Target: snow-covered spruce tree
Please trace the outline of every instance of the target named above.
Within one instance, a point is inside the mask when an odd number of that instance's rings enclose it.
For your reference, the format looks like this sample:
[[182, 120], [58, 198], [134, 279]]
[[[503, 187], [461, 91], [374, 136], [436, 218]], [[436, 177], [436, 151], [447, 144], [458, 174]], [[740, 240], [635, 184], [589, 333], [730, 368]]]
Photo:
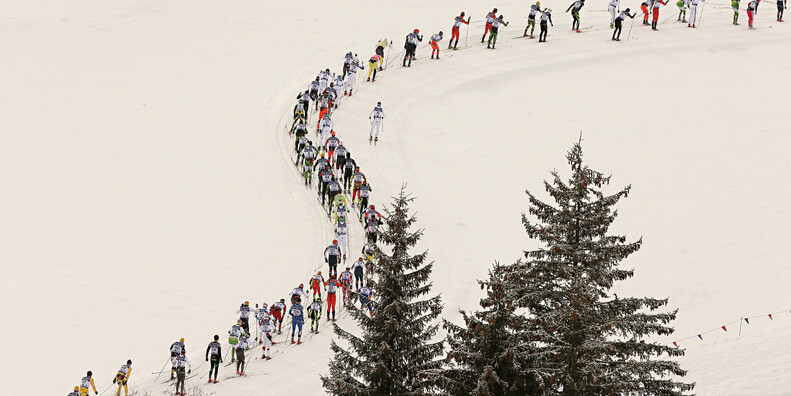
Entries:
[[546, 189], [555, 202], [554, 206], [543, 202], [528, 191], [530, 206], [529, 213], [539, 221], [534, 223], [523, 214], [523, 223], [529, 237], [540, 241], [546, 246], [525, 253], [526, 260], [498, 268], [499, 275], [510, 282], [507, 290], [518, 309], [524, 309], [540, 335], [536, 339], [538, 348], [552, 356], [539, 366], [551, 369], [552, 375], [545, 379], [544, 395], [681, 395], [693, 389], [694, 385], [677, 381], [677, 377], [687, 374], [675, 361], [661, 360], [661, 355], [682, 356], [684, 350], [653, 342], [646, 342], [644, 338], [653, 335], [669, 335], [675, 330], [668, 324], [675, 319], [677, 311], [663, 312], [656, 311], [667, 305], [668, 299], [620, 297], [609, 292], [613, 284], [633, 276], [634, 270], [620, 268], [621, 261], [639, 249], [643, 241], [626, 242], [626, 237], [606, 234], [618, 213], [611, 208], [622, 198], [627, 197], [631, 185], [612, 195], [605, 195], [601, 190], [611, 179], [583, 164], [582, 145], [577, 142], [566, 155], [573, 175], [566, 183], [557, 172], [552, 172], [553, 182], [543, 182]]
[[538, 366], [540, 361], [535, 344], [529, 337], [531, 323], [525, 317], [518, 314], [512, 300], [507, 295], [508, 282], [504, 278], [499, 264], [495, 263], [493, 269], [489, 271], [488, 280], [478, 282], [482, 289], [486, 289], [486, 295], [479, 303], [482, 309], [470, 314], [460, 310], [465, 323], [464, 328], [445, 320], [443, 327], [447, 330], [449, 350], [447, 357], [449, 363], [441, 378], [441, 386], [446, 393], [456, 396], [469, 395], [511, 395], [516, 396], [540, 394], [539, 382], [541, 377], [550, 375], [542, 372]]
[[360, 310], [352, 310], [351, 314], [362, 329], [362, 337], [358, 337], [334, 325], [335, 334], [349, 344], [348, 351], [334, 342], [330, 345], [335, 357], [329, 363], [330, 375], [321, 377], [326, 392], [336, 395], [424, 395], [436, 393], [432, 374], [439, 370], [444, 362], [439, 358], [444, 352], [442, 340], [431, 342], [440, 325], [435, 322], [442, 310], [440, 295], [425, 299], [431, 288], [430, 277], [434, 263], [426, 264], [427, 252], [410, 255], [410, 250], [420, 239], [423, 230], [409, 230], [417, 218], [409, 214], [409, 205], [414, 199], [405, 193], [403, 186], [400, 193], [385, 211], [385, 226], [380, 234], [380, 241], [390, 247], [391, 253], [387, 254], [385, 248], [380, 254], [377, 267], [377, 281], [373, 283], [373, 298], [376, 302], [372, 318]]

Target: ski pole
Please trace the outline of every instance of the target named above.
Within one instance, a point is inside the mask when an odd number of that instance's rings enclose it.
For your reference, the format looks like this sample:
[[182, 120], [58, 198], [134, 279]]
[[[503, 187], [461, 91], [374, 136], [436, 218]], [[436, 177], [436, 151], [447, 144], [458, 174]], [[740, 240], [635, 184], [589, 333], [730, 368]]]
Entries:
[[679, 12], [677, 12], [670, 17], [663, 21], [662, 24], [664, 24], [671, 19], [679, 14]]
[[156, 383], [162, 372], [164, 372], [164, 370], [168, 362], [172, 360], [170, 359], [168, 359], [163, 366], [159, 373], [155, 379], [154, 383]]
[[697, 20], [697, 26], [699, 26], [701, 24], [704, 11], [705, 11], [705, 7], [706, 3], [704, 0], [703, 8], [702, 6], [700, 17], [698, 22]]
[[469, 23], [469, 18], [466, 29], [465, 38], [465, 43], [464, 48], [468, 47], [467, 46], [468, 37], [470, 24]]
[[114, 384], [111, 383], [104, 391], [99, 394], [100, 396], [102, 395], [114, 385]]
[[631, 18], [632, 20], [631, 25], [630, 23], [630, 28], [627, 37], [627, 43], [630, 39], [631, 35], [631, 31], [634, 24], [635, 18]]
[[392, 49], [392, 40], [390, 40], [390, 44], [387, 49], [387, 53], [386, 58], [384, 64], [385, 67], [388, 66], [389, 58], [390, 53]]

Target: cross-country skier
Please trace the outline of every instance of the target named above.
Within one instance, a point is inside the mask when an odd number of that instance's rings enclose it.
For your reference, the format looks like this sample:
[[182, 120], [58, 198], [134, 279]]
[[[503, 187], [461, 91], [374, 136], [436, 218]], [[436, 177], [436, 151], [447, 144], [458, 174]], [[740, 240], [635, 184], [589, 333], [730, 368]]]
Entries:
[[313, 166], [314, 170], [318, 169], [320, 173], [320, 171], [325, 169], [330, 168], [330, 166], [329, 162], [326, 157], [324, 152], [320, 152], [320, 158], [316, 160], [316, 161]]
[[580, 17], [579, 13], [580, 9], [585, 5], [584, 0], [576, 0], [567, 8], [566, 13], [570, 10], [573, 18], [572, 26], [572, 30], [578, 33], [580, 32]]
[[370, 205], [368, 209], [369, 210], [366, 210], [363, 216], [366, 222], [366, 223], [375, 222], [377, 223], [381, 221], [381, 214], [375, 209], [375, 205]]
[[377, 102], [376, 106], [369, 115], [369, 120], [371, 120], [371, 129], [369, 137], [369, 141], [374, 139], [374, 130], [376, 130], [376, 136], [375, 140], [378, 141], [378, 136], [381, 125], [385, 116], [382, 106], [381, 102]]
[[780, 22], [784, 22], [783, 17], [784, 9], [787, 8], [787, 0], [777, 0], [777, 21]]
[[[337, 181], [335, 176], [333, 176], [330, 182], [327, 184], [326, 189], [328, 196], [330, 204], [333, 202], [337, 194], [339, 194], [341, 190], [341, 186], [340, 185]], [[322, 202], [322, 206], [324, 204], [323, 200]], [[329, 210], [328, 213], [329, 215]]]
[[534, 38], [533, 31], [534, 33], [536, 16], [540, 11], [540, 1], [537, 1], [535, 4], [531, 5], [531, 9], [528, 18], [528, 23], [523, 35], [523, 37], [528, 37], [528, 29], [530, 29], [529, 37]]
[[332, 93], [334, 108], [338, 108], [340, 104], [340, 99], [343, 95], [345, 83], [341, 76], [337, 76], [337, 77], [333, 84], [333, 89]]
[[295, 105], [293, 112], [293, 116], [292, 129], [294, 128], [297, 123], [301, 123], [307, 121], [307, 113], [308, 105], [301, 100]]
[[272, 304], [270, 311], [271, 316], [278, 328], [278, 334], [282, 334], [282, 323], [285, 316], [285, 312], [286, 308], [285, 299], [281, 299], [281, 300]]
[[[699, 3], [705, 1], [703, 0], [691, 0], [690, 11], [690, 19], [688, 22], [688, 27], [695, 28], [696, 28], [696, 24], [697, 8]], [[750, 12], [748, 8], [748, 17], [750, 14]]]
[[369, 221], [366, 226], [366, 240], [373, 243], [376, 243], [377, 239], [377, 235], [378, 231], [379, 223], [374, 221]]
[[[469, 25], [470, 18], [469, 16], [465, 22], [464, 18], [466, 12], [462, 11], [459, 16], [455, 17], [454, 22], [452, 29], [452, 35], [449, 44], [448, 49], [457, 49], [457, 47], [460, 35], [460, 28], [462, 24]], [[454, 37], [456, 39], [456, 43], [454, 45], [453, 41]]]
[[245, 353], [249, 346], [247, 334], [242, 334], [239, 339], [239, 343], [236, 349], [236, 373], [241, 376], [245, 375], [244, 371], [245, 367]]
[[324, 146], [325, 142], [331, 135], [334, 130], [334, 124], [330, 115], [326, 115], [322, 117], [317, 126], [317, 130], [321, 133], [320, 145]]
[[315, 297], [313, 301], [310, 305], [307, 310], [308, 316], [311, 320], [311, 332], [318, 333], [319, 327], [320, 318], [322, 311], [321, 296]]
[[346, 267], [344, 271], [340, 275], [339, 279], [341, 285], [343, 289], [343, 302], [345, 306], [349, 300], [349, 293], [351, 289], [352, 277], [352, 272], [350, 271], [350, 267]]
[[332, 180], [333, 174], [330, 168], [326, 168], [319, 172], [319, 193], [322, 198], [322, 205], [324, 204], [327, 191], [326, 187]]
[[637, 14], [629, 14], [630, 10], [631, 9], [627, 8], [616, 18], [615, 23], [615, 28], [612, 39], [614, 41], [620, 41], [620, 36], [622, 29], [622, 24], [626, 17], [633, 19]]
[[[677, 21], [681, 21], [682, 23], [686, 23], [686, 14], [687, 10], [689, 7], [690, 0], [679, 0], [676, 4], [679, 9], [679, 13]], [[738, 9], [736, 12], [738, 18]]]
[[291, 292], [291, 296], [290, 300], [292, 304], [303, 299], [307, 300], [308, 296], [307, 294], [304, 290], [304, 284], [301, 284]]
[[[177, 377], [176, 386], [176, 395], [185, 395], [185, 382], [186, 374], [191, 373], [191, 364], [186, 356], [185, 351], [181, 351], [180, 355], [176, 359], [176, 373]], [[189, 370], [185, 372], [187, 370], [187, 366], [189, 366]], [[178, 390], [181, 389], [181, 392]]]
[[295, 150], [297, 154], [297, 159], [295, 163], [295, 164], [299, 164], [301, 160], [301, 153], [304, 148], [308, 143], [309, 139], [304, 135], [296, 139], [295, 146]]
[[175, 342], [171, 344], [170, 349], [170, 358], [172, 366], [171, 371], [170, 379], [172, 380], [176, 377], [174, 375], [176, 367], [176, 360], [180, 353], [185, 350], [184, 338], [179, 339], [181, 340]]
[[310, 287], [313, 293], [314, 299], [318, 293], [319, 298], [321, 295], [321, 290], [320, 286], [324, 284], [325, 281], [320, 270], [314, 276], [313, 275], [309, 281]]
[[338, 245], [338, 240], [333, 240], [332, 244], [325, 248], [324, 255], [325, 261], [329, 266], [329, 275], [337, 274], [337, 266], [340, 260], [342, 254], [344, 253]]
[[315, 80], [310, 83], [308, 87], [310, 99], [316, 102], [316, 109], [318, 109], [318, 97], [320, 85], [319, 78], [318, 75]]
[[[418, 43], [422, 42], [423, 36], [419, 34], [419, 29], [414, 29], [414, 31], [406, 36], [405, 43], [405, 54], [402, 65], [403, 66], [411, 66], [411, 62], [415, 57], [415, 52], [417, 48]], [[410, 63], [407, 65], [407, 61]]]
[[300, 122], [294, 126], [291, 130], [290, 132], [295, 135], [295, 142], [298, 142], [302, 137], [306, 137], [307, 133], [307, 127], [304, 122]]
[[657, 31], [658, 31], [657, 24], [658, 24], [659, 12], [660, 6], [668, 4], [666, 3], [668, 2], [661, 0], [655, 0], [653, 1], [652, 12], [653, 16], [652, 23], [652, 30]]
[[486, 21], [485, 30], [481, 40], [481, 43], [485, 42], [486, 38], [486, 34], [489, 32], [492, 26], [493, 21], [495, 20], [497, 16], [496, 14], [498, 10], [499, 9], [495, 8], [491, 12], [487, 13], [486, 17]]
[[650, 13], [649, 13], [651, 6], [652, 0], [644, 0], [641, 5], [641, 9], [643, 12], [643, 25], [649, 25], [649, 17]]
[[[218, 340], [219, 340], [219, 336], [215, 334], [213, 340], [208, 344], [205, 356], [205, 360], [210, 362], [209, 376], [208, 383], [218, 383], [217, 377], [220, 363], [222, 363], [222, 354], [221, 345]], [[213, 373], [214, 378], [212, 381], [212, 374]]]
[[371, 289], [372, 285], [369, 283], [363, 287], [357, 290], [361, 304], [361, 310], [363, 311], [367, 308], [371, 317], [373, 316], [372, 310], [373, 306], [371, 299], [373, 293]]
[[442, 40], [443, 36], [443, 32], [441, 30], [440, 32], [431, 36], [430, 41], [430, 45], [432, 49], [432, 52], [431, 59], [434, 59], [434, 54], [436, 51], [436, 59], [439, 59], [440, 49], [438, 45], [438, 42]]
[[[758, 6], [760, 2], [760, 0], [753, 0], [748, 3], [747, 9], [748, 19], [748, 25], [750, 29], [753, 29], [753, 21], [754, 15], [757, 11]], [[693, 5], [694, 3], [697, 0], [693, 0]]]
[[350, 66], [353, 59], [353, 54], [350, 50], [344, 57], [342, 74], [342, 78], [346, 79], [345, 78], [350, 69]]
[[338, 170], [342, 167], [345, 161], [348, 150], [344, 145], [343, 141], [339, 141], [338, 145], [334, 153], [334, 158], [332, 158], [335, 165], [335, 169]]
[[98, 396], [98, 392], [96, 389], [94, 381], [92, 377], [92, 371], [87, 371], [86, 376], [81, 379], [80, 383], [80, 387], [78, 388], [80, 396], [87, 396], [89, 393], [91, 387]]
[[369, 197], [372, 190], [371, 186], [364, 180], [359, 189], [359, 194], [360, 220], [364, 212], [364, 208], [366, 208], [368, 204]]
[[354, 273], [355, 282], [355, 289], [359, 289], [364, 283], [364, 273], [366, 269], [365, 264], [362, 257], [359, 257], [357, 261], [352, 265]]
[[374, 271], [374, 262], [378, 254], [378, 247], [373, 243], [366, 243], [362, 248], [361, 252], [364, 256], [365, 260], [366, 268], [372, 275]]
[[246, 334], [250, 334], [249, 325], [249, 318], [250, 312], [249, 301], [244, 301], [236, 312], [239, 313], [239, 317], [242, 322], [242, 326], [244, 329]]
[[331, 158], [333, 157], [335, 149], [336, 149], [340, 142], [339, 138], [336, 135], [335, 131], [331, 131], [331, 135], [325, 142], [325, 149], [326, 149], [328, 153], [328, 157]]
[[[342, 250], [343, 254], [343, 260], [345, 261], [346, 257], [346, 253], [348, 250], [348, 241], [347, 237], [348, 231], [348, 226], [345, 217], [339, 217], [337, 223], [334, 227], [334, 231], [339, 242], [339, 246]], [[337, 269], [332, 273], [329, 275], [337, 275]]]
[[551, 18], [551, 14], [552, 10], [550, 9], [545, 9], [542, 14], [540, 21], [540, 27], [541, 29], [539, 37], [539, 42], [547, 42], [546, 38], [548, 33], [548, 28], [547, 24], [548, 22], [551, 26], [555, 26], [554, 25]]
[[350, 66], [349, 72], [345, 84], [344, 95], [352, 96], [355, 82], [356, 82], [356, 75], [358, 70], [364, 70], [364, 67], [360, 63], [360, 61], [356, 53]]
[[132, 360], [128, 360], [126, 364], [122, 365], [119, 369], [113, 381], [113, 384], [118, 384], [117, 396], [120, 396], [120, 391], [123, 386], [125, 396], [128, 396], [128, 381], [131, 375], [132, 367]]
[[73, 392], [70, 393], [66, 396], [81, 396], [80, 394], [79, 387], [77, 386], [75, 386]]
[[231, 346], [231, 354], [232, 358], [231, 362], [234, 362], [236, 353], [236, 349], [238, 348], [240, 337], [246, 333], [243, 328], [241, 319], [239, 319], [236, 324], [232, 326], [230, 330], [228, 331], [229, 337], [228, 341]]
[[307, 146], [301, 151], [301, 156], [303, 159], [303, 168], [302, 170], [305, 182], [305, 185], [312, 183], [312, 172], [314, 160], [317, 152], [316, 148], [312, 146]]
[[359, 165], [355, 170], [354, 174], [352, 175], [353, 187], [352, 200], [354, 203], [355, 199], [360, 199], [360, 190], [362, 183], [367, 181], [366, 177], [360, 170]]
[[298, 339], [297, 343], [301, 345], [301, 339], [304, 314], [303, 306], [300, 304], [301, 300], [300, 298], [297, 298], [296, 302], [292, 303], [292, 305], [289, 311], [289, 315], [293, 318], [291, 320], [292, 326], [291, 343], [294, 344], [294, 338], [297, 326], [299, 328], [298, 335]]
[[738, 20], [740, 4], [740, 0], [731, 0], [731, 4], [733, 11], [733, 25], [738, 25]]
[[[259, 330], [259, 333], [263, 334], [263, 329], [262, 324], [265, 320], [268, 321], [270, 317], [270, 315], [267, 303], [262, 303], [262, 306], [257, 311], [255, 315]], [[260, 345], [263, 341], [263, 336], [261, 336], [256, 338]]]
[[325, 91], [328, 86], [329, 82], [331, 79], [331, 74], [329, 69], [327, 69], [323, 71], [320, 71], [319, 76], [319, 91], [317, 92], [321, 93]]
[[620, 0], [610, 0], [610, 2], [608, 6], [608, 10], [610, 14], [611, 18], [610, 29], [611, 27], [611, 29], [615, 27], [615, 23], [616, 13], [620, 13]]
[[330, 321], [330, 315], [332, 315], [332, 320], [335, 321], [336, 296], [337, 290], [341, 285], [337, 279], [335, 275], [331, 275], [324, 285], [324, 287], [327, 293], [327, 320]]
[[379, 41], [375, 50], [375, 54], [378, 55], [378, 59], [379, 61], [378, 66], [378, 70], [381, 71], [383, 70], [383, 62], [385, 58], [384, 51], [386, 47], [392, 49], [392, 41], [388, 42], [388, 41], [385, 37]]
[[[341, 194], [337, 194], [334, 199], [332, 203], [332, 207], [331, 211], [333, 214], [333, 222], [337, 223], [340, 218], [345, 218], [347, 214], [348, 210], [348, 203], [345, 197]], [[344, 244], [342, 243], [339, 245], [344, 246]]]
[[356, 164], [356, 160], [352, 159], [350, 153], [347, 152], [346, 157], [343, 163], [343, 184], [344, 192], [348, 192], [351, 187], [351, 179], [356, 168], [360, 168]]
[[262, 351], [262, 359], [271, 359], [270, 354], [271, 347], [274, 343], [272, 340], [272, 333], [274, 330], [274, 326], [271, 320], [268, 318], [261, 322], [261, 329], [262, 333], [261, 338], [263, 344]]
[[376, 54], [369, 59], [369, 68], [367, 81], [375, 82], [378, 65], [382, 62], [382, 58], [380, 55]]
[[492, 23], [491, 31], [490, 34], [489, 39], [487, 43], [487, 48], [494, 49], [498, 35], [500, 25], [508, 26], [508, 22], [503, 21], [503, 15], [498, 16]]

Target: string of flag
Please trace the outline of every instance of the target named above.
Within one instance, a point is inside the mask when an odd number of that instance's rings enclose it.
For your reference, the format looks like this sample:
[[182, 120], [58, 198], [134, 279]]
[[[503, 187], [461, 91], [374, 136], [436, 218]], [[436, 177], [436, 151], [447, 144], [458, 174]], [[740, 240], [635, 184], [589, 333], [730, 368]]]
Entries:
[[791, 309], [787, 310], [778, 311], [767, 314], [745, 317], [726, 323], [718, 327], [690, 336], [673, 341], [672, 344], [676, 347], [680, 347], [679, 343], [688, 340], [696, 338], [702, 341], [704, 340], [704, 335], [714, 332], [723, 331], [728, 332], [729, 328], [733, 329], [733, 325], [739, 324], [739, 334], [740, 336], [742, 322], [747, 325], [751, 324], [751, 320], [768, 317], [770, 320], [774, 320], [774, 316], [786, 312], [791, 313]]

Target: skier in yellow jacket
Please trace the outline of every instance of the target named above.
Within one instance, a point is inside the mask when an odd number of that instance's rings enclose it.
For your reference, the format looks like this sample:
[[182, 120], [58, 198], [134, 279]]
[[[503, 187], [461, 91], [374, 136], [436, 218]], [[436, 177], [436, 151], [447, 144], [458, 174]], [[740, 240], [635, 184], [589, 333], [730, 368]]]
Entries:
[[120, 392], [122, 387], [123, 387], [126, 396], [128, 396], [128, 382], [131, 375], [132, 367], [131, 369], [132, 361], [128, 360], [126, 364], [122, 365], [119, 369], [113, 381], [114, 384], [118, 384], [117, 396], [120, 396]]
[[92, 388], [95, 394], [98, 394], [98, 390], [97, 392], [94, 381], [92, 377], [92, 372], [87, 370], [87, 375], [81, 379], [81, 384], [79, 390], [81, 396], [86, 396], [90, 393], [90, 388]]

